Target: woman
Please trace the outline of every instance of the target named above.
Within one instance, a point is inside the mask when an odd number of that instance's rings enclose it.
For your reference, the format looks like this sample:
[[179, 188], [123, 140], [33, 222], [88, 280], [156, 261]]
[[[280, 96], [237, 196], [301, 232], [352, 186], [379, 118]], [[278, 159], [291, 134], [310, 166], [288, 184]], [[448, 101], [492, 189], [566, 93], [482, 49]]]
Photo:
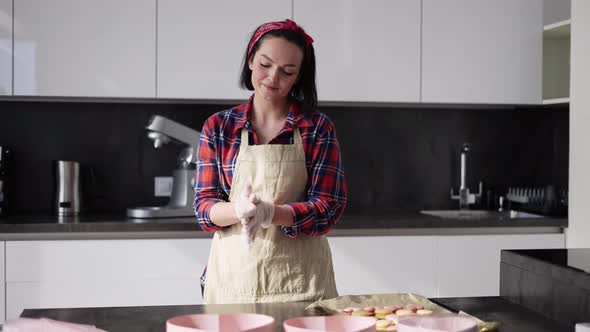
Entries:
[[214, 114], [206, 121], [202, 130], [197, 157], [197, 179], [195, 189], [195, 210], [199, 224], [206, 231], [215, 232], [206, 271], [206, 286], [204, 290], [205, 303], [236, 303], [310, 301], [337, 296], [329, 245], [324, 235], [331, 229], [341, 215], [346, 203], [346, 187], [334, 125], [328, 117], [316, 111], [317, 97], [315, 82], [315, 58], [312, 38], [292, 20], [262, 24], [253, 34], [245, 52], [240, 85], [255, 92], [247, 102], [234, 108]]

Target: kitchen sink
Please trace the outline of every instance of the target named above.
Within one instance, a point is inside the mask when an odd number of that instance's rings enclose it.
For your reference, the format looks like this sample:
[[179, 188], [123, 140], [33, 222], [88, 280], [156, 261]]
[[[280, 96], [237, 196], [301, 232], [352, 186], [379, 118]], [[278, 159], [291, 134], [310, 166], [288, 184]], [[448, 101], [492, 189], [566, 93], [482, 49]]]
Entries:
[[469, 220], [486, 219], [518, 219], [539, 218], [543, 218], [546, 216], [520, 211], [512, 210], [504, 211], [478, 210], [422, 210], [420, 213], [446, 219], [465, 219]]

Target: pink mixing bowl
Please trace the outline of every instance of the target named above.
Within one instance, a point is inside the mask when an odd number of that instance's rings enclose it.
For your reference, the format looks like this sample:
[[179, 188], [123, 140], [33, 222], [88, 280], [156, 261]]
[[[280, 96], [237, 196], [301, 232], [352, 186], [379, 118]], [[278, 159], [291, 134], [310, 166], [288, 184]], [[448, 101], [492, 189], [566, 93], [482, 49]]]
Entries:
[[258, 314], [243, 314], [197, 314], [174, 317], [166, 321], [166, 331], [169, 332], [256, 332], [274, 332], [274, 318], [269, 316]]
[[399, 319], [398, 332], [477, 332], [477, 322], [474, 318], [455, 315], [434, 315], [432, 316], [418, 316], [404, 317]]
[[289, 319], [283, 322], [285, 332], [317, 332], [321, 331], [348, 332], [375, 332], [376, 330], [375, 324], [376, 319], [372, 317], [337, 316], [317, 316], [313, 317], [301, 317]]

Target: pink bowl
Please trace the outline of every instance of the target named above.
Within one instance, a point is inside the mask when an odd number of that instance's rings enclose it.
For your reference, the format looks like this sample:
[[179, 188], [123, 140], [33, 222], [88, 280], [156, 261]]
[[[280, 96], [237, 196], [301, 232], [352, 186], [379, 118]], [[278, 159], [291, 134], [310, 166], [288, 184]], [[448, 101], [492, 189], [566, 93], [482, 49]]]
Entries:
[[301, 317], [289, 319], [283, 322], [283, 326], [286, 332], [312, 332], [327, 331], [350, 332], [376, 332], [376, 327], [375, 325], [376, 319], [372, 317], [335, 316], [311, 316], [309, 317]]
[[174, 317], [166, 321], [166, 332], [198, 332], [202, 331], [211, 332], [274, 332], [274, 318], [266, 315], [256, 314], [194, 314]]
[[455, 315], [434, 315], [432, 316], [415, 316], [403, 317], [399, 319], [398, 332], [477, 332], [477, 322], [474, 318]]

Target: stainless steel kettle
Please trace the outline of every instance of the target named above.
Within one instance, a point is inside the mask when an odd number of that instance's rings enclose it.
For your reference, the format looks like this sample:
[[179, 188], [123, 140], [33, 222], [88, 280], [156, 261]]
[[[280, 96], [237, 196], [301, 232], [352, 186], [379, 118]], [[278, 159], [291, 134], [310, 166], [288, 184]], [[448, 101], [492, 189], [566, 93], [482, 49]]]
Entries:
[[80, 172], [80, 162], [72, 161], [59, 160], [55, 162], [56, 189], [55, 196], [55, 211], [58, 216], [73, 216], [80, 213], [81, 203]]

